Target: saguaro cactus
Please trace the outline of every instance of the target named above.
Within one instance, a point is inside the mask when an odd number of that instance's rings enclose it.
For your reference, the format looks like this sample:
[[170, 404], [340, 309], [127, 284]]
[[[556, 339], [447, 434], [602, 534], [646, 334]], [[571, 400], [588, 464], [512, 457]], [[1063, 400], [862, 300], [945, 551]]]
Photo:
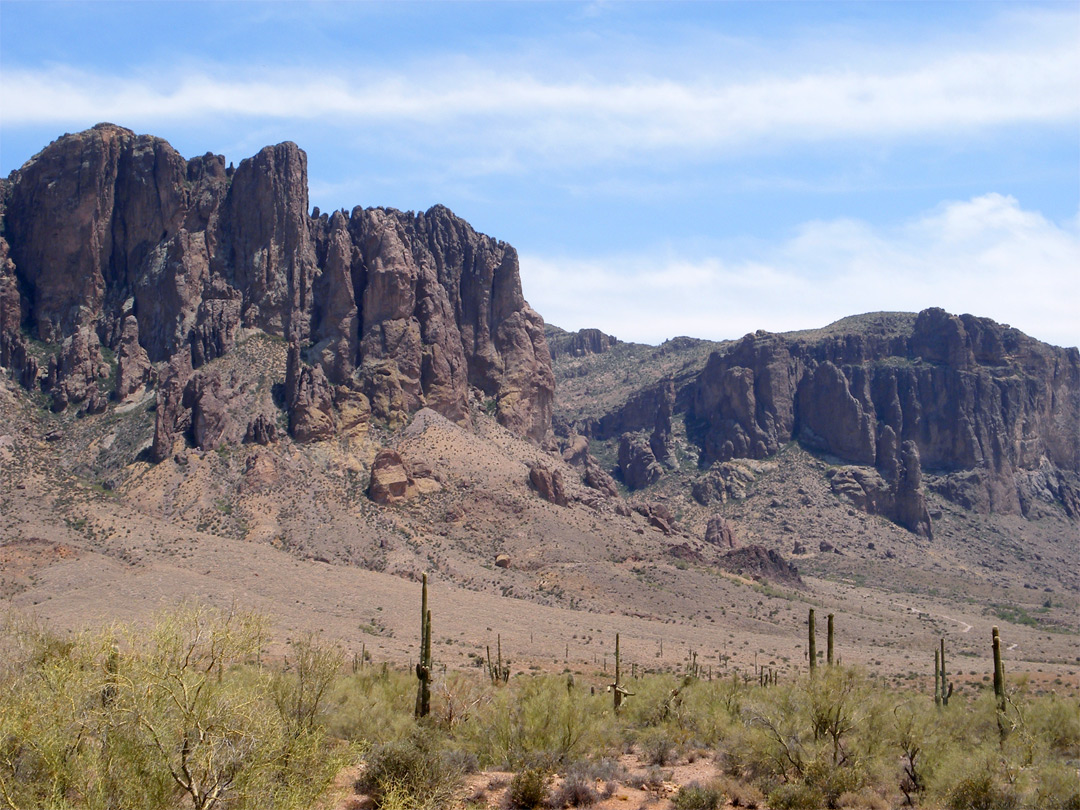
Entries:
[[608, 689], [613, 692], [613, 706], [615, 713], [619, 713], [623, 699], [628, 696], [632, 696], [633, 693], [628, 692], [621, 684], [620, 636], [616, 632], [615, 647], [615, 657], [614, 682], [609, 685]]
[[508, 680], [510, 672], [509, 663], [504, 666], [501, 654], [501, 633], [497, 637], [497, 661], [493, 663], [491, 657], [489, 644], [487, 647], [487, 665], [489, 677], [493, 685], [506, 684]]
[[941, 706], [947, 706], [952, 693], [952, 685], [947, 678], [946, 662], [945, 643], [943, 636], [940, 640], [940, 686], [939, 686], [941, 702]]
[[1006, 735], [1007, 731], [1004, 719], [1006, 703], [1004, 680], [1004, 673], [1001, 655], [1001, 648], [998, 627], [994, 626], [992, 630], [992, 640], [994, 671], [993, 683], [997, 709], [997, 723], [1000, 735], [1003, 740]]
[[815, 611], [810, 607], [808, 617], [808, 646], [809, 668], [811, 674], [814, 674], [816, 670], [816, 634]]
[[935, 648], [934, 655], [935, 655], [934, 670], [934, 701], [936, 706], [940, 707], [942, 704], [941, 685], [940, 670], [940, 654], [939, 650]]
[[421, 632], [420, 659], [416, 667], [416, 674], [419, 682], [416, 701], [415, 714], [417, 718], [426, 717], [430, 711], [431, 644], [431, 613], [428, 607], [427, 577], [424, 573], [422, 581]]
[[834, 614], [830, 612], [827, 616], [827, 664], [831, 667], [834, 663]]

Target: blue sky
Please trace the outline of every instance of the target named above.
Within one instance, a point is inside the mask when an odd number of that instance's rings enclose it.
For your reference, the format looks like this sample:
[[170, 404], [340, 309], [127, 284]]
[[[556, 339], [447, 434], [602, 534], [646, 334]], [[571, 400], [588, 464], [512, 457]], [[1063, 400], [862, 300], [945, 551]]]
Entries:
[[213, 150], [237, 162], [267, 144], [293, 139], [308, 152], [311, 202], [324, 210], [374, 204], [421, 210], [439, 202], [520, 251], [525, 294], [546, 319], [567, 329], [594, 325], [625, 339], [655, 342], [680, 334], [729, 339], [759, 328], [777, 331], [817, 326], [856, 312], [936, 306], [993, 317], [1058, 345], [1080, 344], [1080, 7], [1077, 3], [497, 3], [28, 3], [0, 2], [0, 174], [6, 175], [55, 137], [105, 120], [164, 137], [187, 157]]

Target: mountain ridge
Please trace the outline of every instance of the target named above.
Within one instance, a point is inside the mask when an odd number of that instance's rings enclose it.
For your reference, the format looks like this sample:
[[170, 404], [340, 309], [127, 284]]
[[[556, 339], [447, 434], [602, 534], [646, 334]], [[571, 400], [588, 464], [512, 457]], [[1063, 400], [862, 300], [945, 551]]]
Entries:
[[[0, 241], [0, 357], [5, 423], [0, 429], [4, 547], [26, 567], [0, 583], [6, 596], [70, 623], [81, 605], [108, 614], [110, 586], [143, 608], [206, 577], [220, 593], [235, 593], [215, 561], [218, 542], [235, 562], [256, 546], [272, 572], [241, 565], [253, 594], [272, 573], [279, 597], [294, 563], [314, 578], [328, 564], [336, 569], [326, 605], [280, 606], [286, 623], [322, 614], [343, 638], [362, 599], [348, 593], [349, 569], [414, 580], [423, 572], [490, 605], [507, 598], [555, 609], [579, 630], [600, 614], [640, 617], [643, 638], [663, 637], [672, 622], [686, 639], [703, 632], [711, 645], [727, 644], [717, 615], [757, 645], [789, 656], [799, 637], [797, 603], [829, 599], [851, 628], [852, 660], [886, 657], [894, 673], [930, 629], [905, 626], [900, 603], [963, 616], [970, 626], [995, 605], [1018, 605], [1040, 618], [1029, 628], [1015, 628], [1032, 661], [1061, 661], [1061, 645], [1039, 646], [1035, 627], [1067, 633], [1077, 604], [1078, 352], [1046, 345], [990, 320], [936, 311], [855, 315], [820, 329], [776, 335], [762, 331], [721, 343], [680, 336], [657, 346], [628, 343], [594, 329], [571, 333], [546, 324], [523, 300], [515, 248], [481, 234], [441, 205], [417, 214], [379, 207], [307, 212], [305, 156], [293, 143], [269, 147], [234, 168], [215, 155], [183, 160], [165, 141], [107, 125], [59, 139], [3, 183]], [[769, 591], [769, 579], [804, 583], [793, 591]], [[408, 654], [402, 642], [384, 638], [387, 653]], [[873, 621], [860, 614], [868, 599], [878, 605]], [[882, 641], [878, 621], [896, 622]]]

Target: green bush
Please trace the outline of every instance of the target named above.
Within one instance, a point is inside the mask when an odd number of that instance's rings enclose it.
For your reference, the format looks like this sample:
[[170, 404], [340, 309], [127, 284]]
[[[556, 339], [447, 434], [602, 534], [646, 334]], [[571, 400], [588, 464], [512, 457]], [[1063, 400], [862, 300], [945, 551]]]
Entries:
[[726, 798], [717, 785], [704, 785], [694, 782], [680, 788], [672, 799], [675, 810], [716, 810], [724, 804]]
[[253, 666], [265, 625], [261, 617], [236, 611], [224, 612], [198, 605], [188, 605], [160, 617], [148, 632], [125, 631], [124, 654], [111, 643], [121, 630], [61, 642], [36, 628], [8, 624], [6, 648], [16, 656], [18, 666], [5, 668], [0, 694], [0, 795], [10, 807], [92, 808], [131, 807], [168, 810], [189, 802], [196, 807], [226, 806], [230, 808], [306, 808], [322, 793], [343, 763], [342, 750], [331, 748], [318, 725], [291, 727], [275, 705], [269, 676]]
[[1034, 805], [1042, 810], [1080, 810], [1080, 785], [1075, 766], [1055, 764], [1042, 769], [1038, 776]]
[[588, 807], [596, 803], [600, 797], [594, 787], [593, 783], [582, 774], [574, 772], [568, 774], [558, 788], [553, 791], [548, 801], [549, 806], [554, 808], [577, 807]]
[[389, 810], [402, 802], [414, 810], [434, 810], [448, 805], [462, 781], [462, 773], [441, 750], [441, 741], [425, 729], [417, 729], [404, 739], [375, 746], [366, 757], [367, 767], [355, 786], [358, 791], [368, 794], [380, 810]]
[[1014, 791], [1006, 786], [998, 784], [991, 773], [981, 772], [964, 777], [958, 781], [948, 794], [947, 803], [948, 810], [1012, 810], [1019, 806], [1019, 800]]
[[548, 798], [548, 790], [547, 785], [548, 775], [546, 771], [540, 768], [526, 768], [517, 772], [511, 780], [507, 796], [509, 807], [515, 810], [531, 810], [542, 806]]
[[825, 806], [825, 799], [821, 792], [814, 788], [803, 783], [788, 783], [775, 788], [768, 796], [768, 803], [771, 810], [818, 810]]

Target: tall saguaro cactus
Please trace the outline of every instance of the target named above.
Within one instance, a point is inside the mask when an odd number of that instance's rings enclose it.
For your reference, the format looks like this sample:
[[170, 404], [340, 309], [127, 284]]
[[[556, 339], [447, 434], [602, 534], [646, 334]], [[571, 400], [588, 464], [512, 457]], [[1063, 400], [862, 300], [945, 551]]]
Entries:
[[952, 692], [952, 685], [947, 678], [946, 662], [945, 643], [943, 636], [940, 640], [940, 647], [939, 651], [940, 657], [940, 697], [942, 706], [947, 706]]
[[428, 607], [427, 577], [425, 573], [422, 577], [421, 633], [420, 654], [420, 659], [416, 667], [416, 674], [419, 681], [415, 709], [415, 715], [418, 719], [427, 716], [430, 711], [431, 644], [431, 613]]
[[940, 707], [942, 704], [941, 685], [940, 670], [940, 651], [935, 648], [934, 655], [935, 655], [934, 668], [934, 701], [936, 706]]
[[1001, 655], [1001, 647], [998, 626], [993, 626], [992, 631], [992, 641], [994, 672], [993, 682], [997, 711], [997, 723], [1000, 735], [1003, 740], [1006, 735], [1006, 727], [1004, 721], [1006, 702], [1004, 680], [1004, 673]]
[[621, 677], [620, 636], [617, 632], [616, 634], [615, 645], [615, 659], [614, 682], [608, 686], [608, 690], [613, 692], [613, 709], [616, 714], [620, 712], [622, 702], [625, 697], [634, 695], [622, 687]]
[[808, 645], [809, 667], [812, 676], [816, 670], [816, 656], [817, 652], [816, 643], [816, 631], [815, 612], [813, 608], [810, 608], [808, 618]]
[[827, 664], [831, 667], [834, 663], [834, 614], [830, 612], [827, 616]]

